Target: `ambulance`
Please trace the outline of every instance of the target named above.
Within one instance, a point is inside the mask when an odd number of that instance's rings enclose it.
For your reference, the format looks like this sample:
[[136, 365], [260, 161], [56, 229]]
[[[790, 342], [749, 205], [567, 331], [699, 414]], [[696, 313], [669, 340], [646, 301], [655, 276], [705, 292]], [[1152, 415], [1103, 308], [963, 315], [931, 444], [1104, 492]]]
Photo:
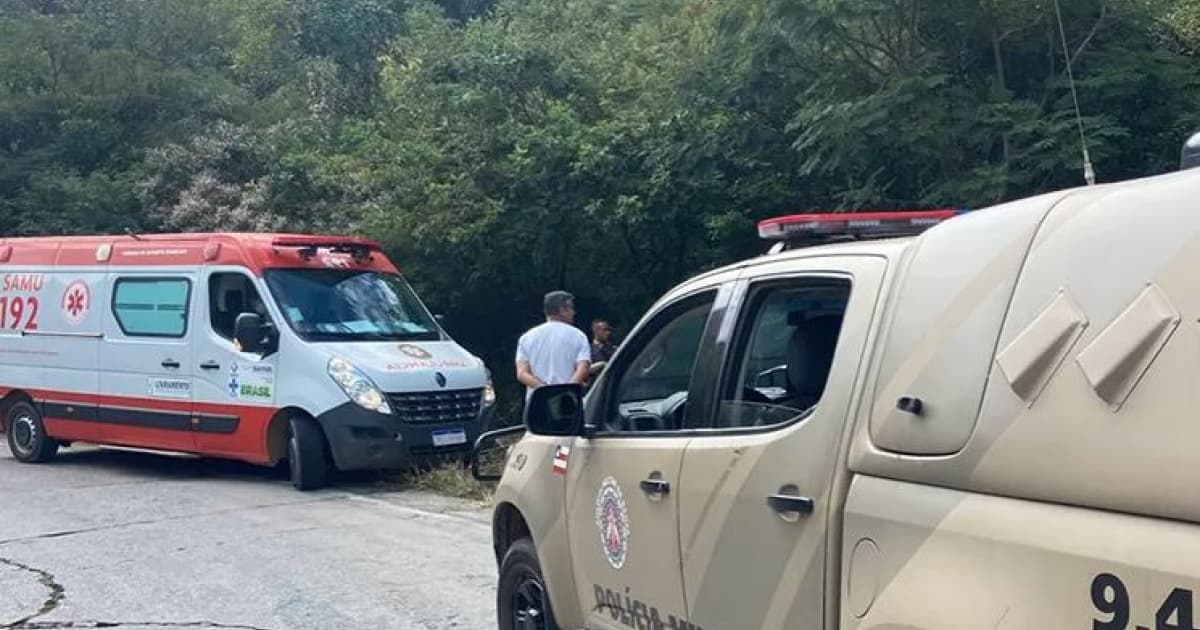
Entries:
[[905, 630], [1194, 630], [1200, 577], [1200, 168], [1143, 179], [1056, 192], [978, 210], [783, 216], [761, 222], [758, 234], [775, 243], [770, 252], [687, 280], [660, 298], [632, 331], [585, 397], [577, 385], [546, 386], [533, 391], [522, 427], [485, 434], [477, 443], [477, 476], [498, 480], [493, 517], [499, 627], [504, 630], [811, 630], [822, 629]]
[[14, 459], [29, 463], [50, 461], [60, 447], [80, 442], [195, 454], [274, 466], [286, 461], [293, 485], [305, 491], [323, 486], [329, 470], [393, 469], [447, 455], [465, 458], [494, 411], [495, 393], [483, 362], [463, 349], [447, 334], [375, 242], [351, 237], [234, 233], [0, 239], [0, 422]]

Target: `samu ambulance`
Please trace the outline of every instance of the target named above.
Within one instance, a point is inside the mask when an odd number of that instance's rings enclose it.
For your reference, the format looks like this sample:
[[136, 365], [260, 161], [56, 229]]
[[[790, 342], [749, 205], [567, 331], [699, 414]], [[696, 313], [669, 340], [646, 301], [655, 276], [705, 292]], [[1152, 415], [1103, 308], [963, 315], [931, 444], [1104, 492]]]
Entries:
[[0, 239], [0, 423], [15, 459], [26, 463], [50, 460], [60, 446], [83, 442], [198, 454], [271, 466], [287, 460], [293, 484], [302, 490], [321, 487], [331, 466], [341, 470], [396, 468], [441, 455], [464, 456], [493, 413], [494, 393], [485, 365], [448, 336], [376, 243], [358, 238], [267, 234], [190, 234], [167, 235]]

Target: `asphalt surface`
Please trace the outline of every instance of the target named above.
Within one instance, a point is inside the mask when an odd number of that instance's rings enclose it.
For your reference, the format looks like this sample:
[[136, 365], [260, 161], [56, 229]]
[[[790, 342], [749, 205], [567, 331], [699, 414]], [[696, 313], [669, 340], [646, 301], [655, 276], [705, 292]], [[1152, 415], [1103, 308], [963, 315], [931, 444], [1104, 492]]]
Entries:
[[85, 447], [65, 448], [51, 464], [19, 465], [3, 443], [0, 447], [0, 629], [77, 628], [167, 629], [171, 628], [279, 630], [330, 629], [494, 629], [495, 564], [491, 554], [488, 512], [484, 506], [420, 493], [390, 491], [371, 475], [338, 476], [329, 489], [304, 494], [293, 489], [282, 473], [238, 463]]

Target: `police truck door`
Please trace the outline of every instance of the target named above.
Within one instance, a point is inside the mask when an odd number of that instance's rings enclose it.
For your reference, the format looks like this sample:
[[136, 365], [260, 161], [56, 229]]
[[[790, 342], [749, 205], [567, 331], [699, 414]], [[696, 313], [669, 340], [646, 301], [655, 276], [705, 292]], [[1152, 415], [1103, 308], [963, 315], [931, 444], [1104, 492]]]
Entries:
[[688, 401], [697, 391], [694, 375], [698, 352], [718, 293], [715, 288], [678, 300], [657, 313], [628, 340], [588, 398], [588, 423], [596, 427], [596, 435], [574, 443], [568, 460], [568, 531], [576, 584], [589, 628], [623, 629], [659, 627], [685, 628], [686, 608], [681, 585], [677, 508], [682, 455], [690, 437], [681, 431], [690, 408]]
[[781, 262], [749, 270], [737, 321], [717, 344], [729, 348], [713, 410], [687, 447], [682, 468], [684, 483], [678, 494], [685, 593], [692, 622], [703, 628], [816, 629], [825, 627], [827, 518], [838, 512], [837, 493], [831, 492], [833, 473], [845, 448], [846, 424], [886, 262], [882, 258], [862, 257], [814, 258]]

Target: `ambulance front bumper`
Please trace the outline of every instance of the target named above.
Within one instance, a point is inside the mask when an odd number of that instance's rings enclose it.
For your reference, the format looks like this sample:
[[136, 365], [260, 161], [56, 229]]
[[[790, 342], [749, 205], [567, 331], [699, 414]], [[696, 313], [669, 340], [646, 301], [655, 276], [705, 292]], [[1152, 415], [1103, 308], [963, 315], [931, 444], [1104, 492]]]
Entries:
[[405, 422], [396, 416], [368, 411], [350, 401], [319, 416], [318, 420], [328, 441], [334, 465], [340, 470], [387, 470], [422, 464], [441, 457], [467, 457], [475, 441], [490, 425], [495, 406], [484, 406], [473, 420], [448, 422], [416, 423]]

